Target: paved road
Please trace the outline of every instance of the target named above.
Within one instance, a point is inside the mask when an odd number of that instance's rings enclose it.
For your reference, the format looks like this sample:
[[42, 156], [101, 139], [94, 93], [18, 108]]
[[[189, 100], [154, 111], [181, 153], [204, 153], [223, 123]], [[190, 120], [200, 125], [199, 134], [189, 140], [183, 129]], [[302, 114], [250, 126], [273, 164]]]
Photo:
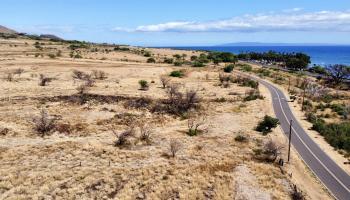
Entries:
[[301, 156], [304, 161], [314, 173], [328, 189], [335, 198], [339, 200], [350, 200], [350, 176], [335, 163], [307, 134], [298, 122], [298, 121], [294, 116], [291, 111], [286, 98], [282, 91], [277, 88], [271, 84], [261, 79], [257, 79], [261, 84], [267, 87], [270, 92], [272, 96], [273, 106], [275, 113], [280, 122], [282, 128], [285, 134], [289, 136], [289, 123], [291, 119], [293, 120], [292, 139], [292, 144]]

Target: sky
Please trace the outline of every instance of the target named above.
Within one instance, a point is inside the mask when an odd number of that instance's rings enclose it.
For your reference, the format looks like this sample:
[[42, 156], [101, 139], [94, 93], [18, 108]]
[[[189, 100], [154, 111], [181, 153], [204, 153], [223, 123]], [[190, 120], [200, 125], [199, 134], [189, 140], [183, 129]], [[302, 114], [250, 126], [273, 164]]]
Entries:
[[102, 42], [146, 46], [202, 46], [215, 45], [238, 42], [296, 43], [315, 43], [350, 44], [350, 0], [258, 0], [113, 0], [0, 0], [0, 24], [20, 32], [35, 34], [54, 34], [65, 39], [74, 39], [95, 42]]

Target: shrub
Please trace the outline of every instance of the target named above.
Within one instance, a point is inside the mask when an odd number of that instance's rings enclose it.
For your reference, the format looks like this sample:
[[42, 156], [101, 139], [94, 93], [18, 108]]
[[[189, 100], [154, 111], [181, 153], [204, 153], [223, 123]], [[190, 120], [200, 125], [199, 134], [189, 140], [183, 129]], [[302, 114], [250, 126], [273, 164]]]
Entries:
[[234, 83], [238, 83], [240, 86], [249, 87], [256, 89], [258, 88], [259, 84], [259, 82], [255, 81], [250, 78], [246, 77], [237, 76], [234, 80], [233, 78], [233, 81]]
[[246, 94], [246, 95], [243, 100], [246, 101], [252, 101], [257, 99], [261, 99], [265, 98], [261, 95], [260, 96], [260, 92], [258, 90], [252, 89], [253, 90], [249, 90]]
[[84, 80], [84, 78], [89, 74], [87, 74], [84, 72], [77, 70], [73, 70], [72, 74], [73, 72], [72, 77], [75, 79]]
[[173, 138], [170, 142], [170, 144], [169, 149], [172, 157], [174, 158], [179, 150], [181, 150], [182, 146], [182, 145], [178, 140], [174, 139]]
[[276, 128], [279, 123], [279, 120], [276, 118], [270, 117], [272, 116], [265, 115], [264, 119], [260, 122], [259, 123], [257, 127], [256, 126], [256, 131], [262, 132], [265, 135], [270, 132], [271, 132], [272, 128]]
[[188, 130], [187, 135], [191, 136], [195, 136], [205, 131], [205, 129], [200, 128], [205, 125], [205, 117], [203, 117], [193, 116], [188, 119]]
[[275, 141], [269, 140], [264, 146], [262, 154], [263, 152], [264, 156], [264, 160], [268, 161], [269, 162], [274, 162], [281, 153], [281, 149], [283, 149], [283, 147], [277, 145]]
[[50, 82], [54, 79], [52, 78], [46, 77], [45, 75], [41, 74], [40, 73], [39, 80], [39, 86], [45, 86]]
[[171, 64], [175, 61], [174, 60], [173, 58], [165, 58], [164, 61], [164, 63]]
[[152, 56], [150, 52], [146, 51], [144, 54], [145, 57], [151, 57]]
[[178, 61], [178, 60], [174, 62], [174, 66], [182, 66], [183, 64], [183, 62], [182, 61]]
[[144, 141], [148, 143], [152, 142], [151, 141], [151, 134], [153, 131], [151, 126], [145, 123], [140, 123], [139, 126], [140, 135], [139, 139], [142, 141]]
[[246, 136], [243, 135], [239, 135], [235, 137], [235, 141], [242, 142], [247, 142], [247, 140], [248, 140]]
[[198, 59], [198, 56], [192, 55], [190, 58], [191, 61], [194, 61]]
[[230, 75], [226, 75], [222, 73], [220, 73], [219, 76], [219, 80], [222, 85], [224, 82], [228, 82], [232, 80], [232, 76]]
[[302, 109], [302, 110], [311, 111], [313, 107], [313, 106], [310, 100], [306, 100], [303, 102]]
[[168, 76], [164, 75], [162, 75], [161, 77], [160, 75], [160, 80], [163, 88], [165, 89], [169, 83], [170, 82], [170, 78]]
[[196, 61], [192, 63], [192, 67], [204, 67], [205, 66], [202, 62]]
[[246, 65], [242, 65], [241, 68], [241, 70], [247, 72], [251, 72], [252, 70], [252, 66], [248, 65], [244, 64]]
[[301, 190], [298, 190], [296, 185], [293, 185], [293, 189], [292, 189], [290, 194], [292, 199], [293, 200], [305, 200], [305, 196]]
[[147, 63], [156, 63], [156, 60], [153, 58], [148, 58], [147, 61]]
[[49, 58], [54, 59], [56, 58], [56, 55], [54, 54], [48, 54]]
[[262, 76], [270, 76], [271, 75], [271, 71], [267, 69], [265, 69], [261, 68], [257, 70], [257, 73]]
[[13, 74], [18, 75], [20, 78], [21, 75], [24, 71], [24, 69], [22, 68], [18, 68], [14, 70]]
[[133, 127], [131, 127], [119, 134], [117, 134], [117, 133], [113, 131], [114, 135], [118, 138], [117, 139], [114, 143], [114, 146], [122, 146], [131, 145], [131, 143], [130, 138], [134, 136], [135, 132]]
[[184, 76], [184, 71], [180, 70], [174, 70], [176, 71], [172, 71], [169, 76], [174, 77], [179, 77], [180, 78]]
[[9, 82], [12, 82], [14, 80], [13, 75], [13, 73], [7, 73], [5, 77], [5, 80]]
[[44, 109], [42, 109], [39, 116], [38, 116], [33, 119], [34, 129], [39, 135], [43, 137], [44, 136], [52, 130], [55, 126], [54, 122], [56, 121], [51, 117], [48, 114]]
[[223, 72], [230, 73], [233, 71], [234, 67], [234, 65], [232, 64], [228, 64], [230, 65], [225, 66], [223, 70], [225, 71]]
[[140, 89], [143, 90], [148, 90], [149, 89], [149, 85], [147, 81], [145, 80], [141, 80], [139, 81]]
[[[101, 70], [93, 70], [92, 73], [92, 75], [94, 79], [103, 80], [108, 78], [107, 75], [107, 73]], [[86, 76], [85, 77], [86, 79]]]

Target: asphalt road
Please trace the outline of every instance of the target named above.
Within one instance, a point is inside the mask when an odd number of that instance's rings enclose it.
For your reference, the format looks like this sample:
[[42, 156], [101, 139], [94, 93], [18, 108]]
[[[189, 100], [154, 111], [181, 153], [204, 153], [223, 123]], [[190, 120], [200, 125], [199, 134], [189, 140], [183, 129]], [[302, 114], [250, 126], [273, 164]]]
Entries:
[[267, 87], [270, 92], [272, 96], [273, 106], [275, 114], [279, 120], [282, 128], [285, 134], [289, 137], [289, 128], [290, 120], [293, 120], [292, 127], [292, 144], [304, 161], [312, 171], [319, 179], [334, 197], [339, 200], [350, 200], [350, 176], [335, 163], [309, 136], [304, 130], [292, 113], [287, 101], [287, 99], [281, 90], [269, 83], [261, 79], [257, 79], [261, 84]]

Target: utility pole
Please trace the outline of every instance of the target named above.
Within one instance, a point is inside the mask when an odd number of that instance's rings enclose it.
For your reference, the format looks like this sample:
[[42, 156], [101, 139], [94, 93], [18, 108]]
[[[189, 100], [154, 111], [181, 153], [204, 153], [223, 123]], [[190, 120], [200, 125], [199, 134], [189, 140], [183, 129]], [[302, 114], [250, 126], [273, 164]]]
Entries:
[[290, 160], [290, 153], [291, 143], [292, 129], [292, 124], [293, 120], [290, 120], [290, 124], [289, 139], [288, 154], [288, 163]]

